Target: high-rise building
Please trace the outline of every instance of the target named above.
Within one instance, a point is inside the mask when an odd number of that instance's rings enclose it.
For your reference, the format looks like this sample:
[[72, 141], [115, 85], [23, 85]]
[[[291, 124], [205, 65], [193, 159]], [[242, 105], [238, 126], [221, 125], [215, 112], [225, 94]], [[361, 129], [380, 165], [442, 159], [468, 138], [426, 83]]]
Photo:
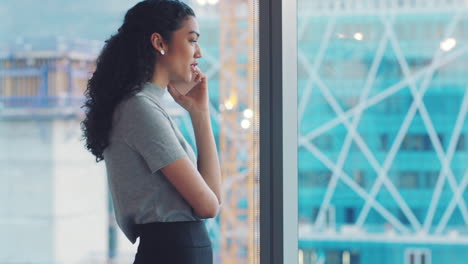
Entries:
[[90, 41], [78, 40], [49, 39], [19, 40], [2, 53], [0, 60], [0, 178], [1, 185], [0, 212], [0, 263], [93, 263], [106, 259], [107, 247], [107, 185], [103, 167], [96, 165], [92, 157], [85, 149], [81, 137], [80, 124], [83, 114], [81, 107], [87, 80], [93, 69], [97, 44]]
[[383, 263], [393, 264], [465, 263], [468, 256], [468, 212], [466, 208], [468, 175], [468, 151], [467, 147], [468, 125], [466, 118], [468, 110], [468, 68], [466, 64], [468, 37], [467, 4], [457, 1], [299, 1], [298, 85], [299, 125], [299, 258], [301, 263], [352, 264]]

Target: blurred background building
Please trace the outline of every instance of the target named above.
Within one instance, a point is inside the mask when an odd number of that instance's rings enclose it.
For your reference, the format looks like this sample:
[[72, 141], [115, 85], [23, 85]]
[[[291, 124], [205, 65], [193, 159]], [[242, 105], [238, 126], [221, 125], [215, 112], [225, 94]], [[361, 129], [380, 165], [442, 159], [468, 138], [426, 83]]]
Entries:
[[[4, 40], [0, 45], [0, 139], [2, 168], [0, 172], [3, 199], [0, 205], [0, 233], [5, 234], [0, 241], [0, 263], [130, 263], [133, 259], [137, 244], [131, 245], [116, 226], [112, 210], [112, 204], [108, 198], [105, 170], [101, 164], [96, 165], [91, 154], [84, 149], [84, 141], [81, 141], [80, 121], [85, 117], [82, 107], [87, 82], [94, 70], [96, 58], [104, 42], [70, 37], [39, 37], [33, 36]], [[190, 3], [195, 9], [203, 36], [200, 40], [204, 55], [199, 66], [207, 75], [209, 80], [211, 107], [214, 131], [221, 159], [226, 201], [218, 218], [205, 221], [212, 238], [216, 263], [256, 263], [257, 259], [254, 243], [259, 243], [255, 235], [255, 218], [254, 189], [259, 180], [254, 182], [254, 169], [255, 163], [253, 133], [254, 123], [253, 24], [253, 3], [246, 1], [235, 1], [219, 3], [215, 1], [199, 1]], [[169, 111], [194, 148], [195, 144], [190, 118], [167, 94], [166, 101]], [[225, 70], [220, 73], [221, 64]]]
[[[298, 100], [299, 264], [413, 264], [464, 263], [468, 257], [467, 164], [468, 71], [467, 66], [468, 3], [460, 0], [314, 1], [298, 0]], [[83, 90], [94, 69], [94, 61], [104, 42], [66, 37], [23, 38], [0, 42], [0, 247], [0, 263], [130, 263], [136, 249], [122, 235], [115, 225], [108, 200], [104, 169], [84, 148], [79, 123], [82, 119]], [[206, 221], [214, 246], [216, 263], [258, 263], [258, 167], [257, 80], [256, 13], [254, 1], [198, 1], [187, 1], [195, 8], [202, 35], [199, 41], [205, 55], [199, 66], [208, 74], [213, 125], [221, 158], [226, 203], [217, 219]], [[191, 144], [195, 146], [189, 117], [167, 97], [168, 108]]]
[[107, 217], [106, 202], [106, 180], [103, 176], [104, 171], [102, 166], [95, 166], [91, 157], [83, 149], [79, 122], [83, 117], [81, 106], [84, 100], [83, 95], [87, 80], [93, 70], [95, 57], [101, 44], [91, 41], [54, 38], [36, 39], [18, 39], [3, 50], [0, 59], [0, 178], [1, 182], [0, 215], [0, 263], [92, 263], [106, 259]]
[[466, 205], [468, 176], [467, 124], [466, 117], [468, 109], [468, 67], [466, 63], [468, 47], [468, 3], [464, 1], [299, 1], [298, 47], [299, 191], [299, 263], [356, 264], [379, 263], [398, 264], [465, 263], [468, 256], [468, 213]]

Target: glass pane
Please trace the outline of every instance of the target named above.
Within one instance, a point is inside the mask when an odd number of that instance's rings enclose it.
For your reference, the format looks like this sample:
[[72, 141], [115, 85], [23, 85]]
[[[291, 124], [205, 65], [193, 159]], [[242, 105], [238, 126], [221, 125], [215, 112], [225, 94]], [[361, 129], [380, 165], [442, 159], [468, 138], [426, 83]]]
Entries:
[[258, 144], [259, 140], [258, 129], [258, 81], [257, 77], [258, 23], [257, 6], [259, 1], [253, 0], [194, 0], [190, 1], [197, 15], [203, 36], [199, 39], [204, 50], [204, 65], [207, 73], [211, 74], [210, 81], [210, 96], [213, 125], [218, 145], [223, 176], [224, 204], [219, 216], [214, 220], [210, 220], [208, 224], [215, 251], [215, 263], [246, 263], [250, 264], [259, 263], [259, 203]]
[[[84, 117], [83, 106], [87, 82], [96, 68], [96, 60], [106, 40], [121, 26], [126, 11], [138, 1], [65, 1], [31, 2], [27, 8], [18, 8], [17, 1], [5, 0], [0, 3], [0, 15], [5, 23], [0, 23], [0, 235], [0, 263], [133, 263], [139, 240], [132, 244], [117, 225], [109, 193], [104, 162], [96, 163], [93, 156], [85, 149], [80, 124]], [[221, 165], [224, 204], [217, 218], [204, 220], [212, 243], [215, 263], [259, 263], [258, 130], [258, 32], [257, 1], [249, 0], [224, 1], [212, 0], [186, 0], [187, 4], [195, 11], [201, 35], [199, 42], [203, 55], [198, 66], [208, 77], [211, 120]], [[169, 113], [186, 140], [197, 153], [194, 133], [189, 115], [166, 94], [164, 98]]]
[[468, 232], [467, 190], [468, 179], [466, 143], [468, 103], [467, 81], [468, 69], [465, 62], [468, 58], [468, 5], [463, 1], [337, 1], [299, 0], [298, 5], [298, 116], [299, 144], [298, 148], [299, 206], [299, 264], [333, 263], [352, 264], [383, 263], [387, 264], [414, 263], [464, 263], [467, 256]]

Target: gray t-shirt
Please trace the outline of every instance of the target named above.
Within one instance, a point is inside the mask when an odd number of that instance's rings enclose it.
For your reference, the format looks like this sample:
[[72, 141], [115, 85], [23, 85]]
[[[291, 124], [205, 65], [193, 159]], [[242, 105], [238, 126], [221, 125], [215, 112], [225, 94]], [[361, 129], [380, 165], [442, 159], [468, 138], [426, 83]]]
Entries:
[[154, 222], [194, 221], [200, 220], [189, 205], [162, 173], [160, 169], [169, 164], [187, 155], [196, 167], [196, 157], [191, 147], [184, 138], [171, 118], [163, 108], [162, 99], [167, 90], [148, 82], [143, 87], [142, 91], [119, 104], [115, 110], [109, 145], [104, 152], [104, 158], [106, 166], [108, 180], [114, 206], [117, 223], [130, 241], [135, 244], [136, 239], [135, 224]]

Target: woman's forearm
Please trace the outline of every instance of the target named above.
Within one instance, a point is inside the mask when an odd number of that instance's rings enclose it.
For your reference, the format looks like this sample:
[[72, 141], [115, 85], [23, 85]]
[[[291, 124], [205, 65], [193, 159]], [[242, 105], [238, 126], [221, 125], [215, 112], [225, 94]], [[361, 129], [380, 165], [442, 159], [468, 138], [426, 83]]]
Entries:
[[221, 173], [217, 151], [216, 145], [212, 129], [209, 111], [202, 111], [198, 112], [190, 113], [191, 118], [194, 130], [198, 154], [198, 170], [207, 184], [217, 197], [220, 205], [222, 204], [221, 187]]

